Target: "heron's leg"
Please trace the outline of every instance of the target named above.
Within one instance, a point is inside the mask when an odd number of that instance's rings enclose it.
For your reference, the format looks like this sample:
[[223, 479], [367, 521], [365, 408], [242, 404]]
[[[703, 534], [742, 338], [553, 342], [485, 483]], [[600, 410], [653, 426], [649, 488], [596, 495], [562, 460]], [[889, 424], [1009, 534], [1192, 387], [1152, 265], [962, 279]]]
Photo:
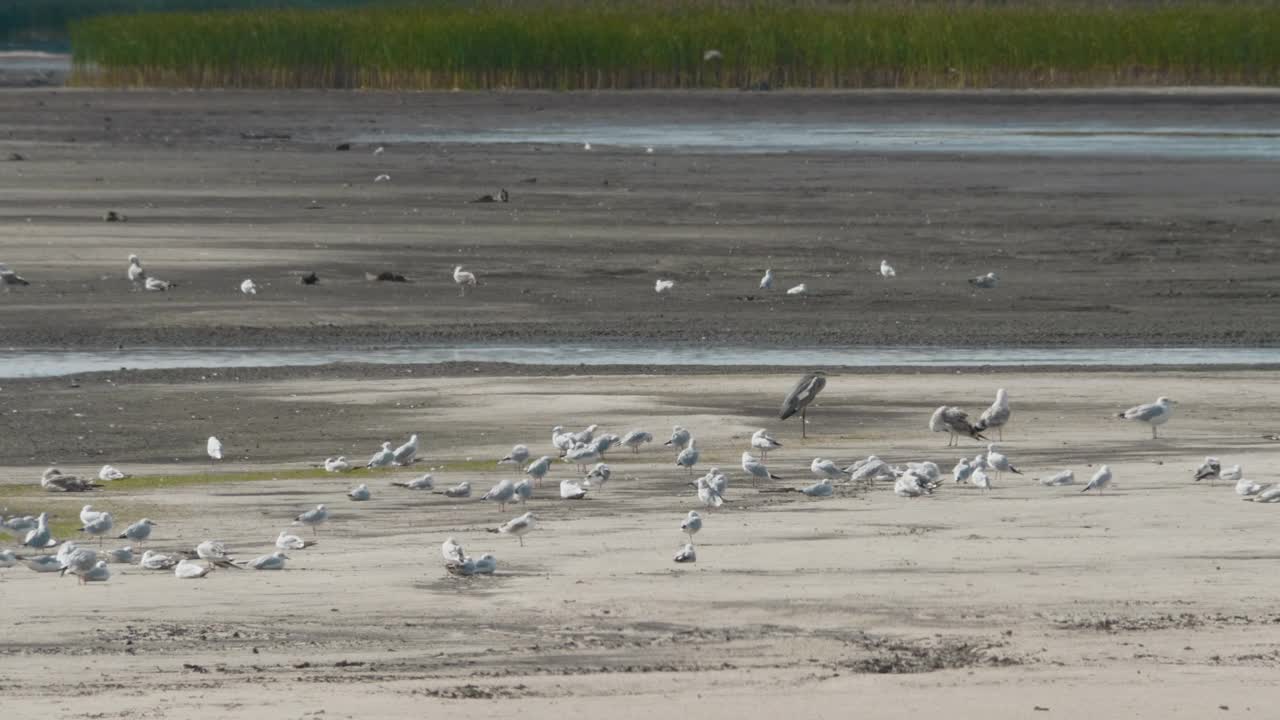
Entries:
[[1003, 439], [1003, 431], [1002, 426], [1001, 426], [997, 428], [997, 429], [999, 440], [1002, 441]]
[[806, 433], [807, 415], [807, 408], [801, 410], [802, 437], [802, 439], [807, 437]]

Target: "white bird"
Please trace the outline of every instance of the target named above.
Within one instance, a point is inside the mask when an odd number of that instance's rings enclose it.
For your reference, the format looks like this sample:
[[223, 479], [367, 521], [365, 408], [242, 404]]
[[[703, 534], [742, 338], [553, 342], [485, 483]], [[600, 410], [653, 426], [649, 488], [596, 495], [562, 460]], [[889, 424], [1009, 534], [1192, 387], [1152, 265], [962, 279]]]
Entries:
[[548, 473], [551, 467], [552, 462], [550, 456], [542, 456], [536, 461], [528, 465], [524, 471], [527, 474], [534, 480], [535, 484], [540, 485], [543, 479]]
[[1237, 464], [1221, 472], [1219, 478], [1229, 483], [1237, 482], [1244, 477], [1243, 468]]
[[379, 146], [371, 153], [376, 156], [383, 154], [385, 151], [385, 147]]
[[763, 463], [748, 452], [744, 451], [742, 454], [741, 463], [743, 469], [752, 479], [753, 488], [758, 480], [780, 480], [782, 478], [771, 473]]
[[997, 429], [998, 438], [1002, 440], [1003, 426], [1007, 423], [1011, 416], [1007, 391], [1001, 387], [997, 392], [996, 398], [992, 405], [981, 414], [975, 427], [977, 431], [981, 432], [991, 428]]
[[581, 471], [586, 466], [601, 461], [601, 456], [595, 447], [587, 445], [577, 446], [567, 451], [564, 457], [564, 462], [574, 462]]
[[376, 468], [387, 467], [393, 464], [395, 460], [395, 454], [391, 447], [390, 441], [384, 441], [380, 449], [372, 455], [366, 466], [368, 468]]
[[693, 536], [701, 530], [703, 523], [701, 516], [695, 511], [690, 511], [682, 522], [680, 527], [681, 531], [688, 535], [690, 540], [691, 545], [693, 541]]
[[123, 479], [129, 477], [126, 474], [114, 467], [108, 464], [103, 466], [98, 473], [99, 480], [106, 481], [111, 481]]
[[1093, 476], [1087, 485], [1081, 492], [1086, 492], [1095, 488], [1101, 495], [1103, 489], [1112, 482], [1113, 475], [1109, 465], [1103, 465]]
[[505, 505], [512, 501], [515, 493], [515, 487], [511, 480], [507, 479], [503, 479], [482, 496], [482, 499], [498, 503], [500, 512], [505, 510]]
[[0, 549], [0, 568], [7, 568], [15, 566], [18, 561], [18, 557], [12, 550]]
[[139, 564], [142, 569], [153, 570], [167, 570], [172, 568], [178, 564], [180, 558], [177, 558], [151, 550], [148, 550], [144, 552]]
[[953, 479], [955, 483], [962, 483], [969, 479], [974, 469], [969, 463], [968, 458], [961, 458], [953, 468], [952, 473]]
[[570, 436], [575, 446], [590, 443], [594, 437], [594, 433], [600, 426], [596, 424], [592, 424], [580, 432], [571, 433]]
[[675, 465], [688, 469], [691, 474], [699, 458], [700, 453], [696, 446], [696, 439], [690, 438], [687, 446], [676, 456]]
[[127, 272], [127, 276], [130, 282], [135, 285], [145, 282], [147, 276], [141, 265], [139, 256], [135, 254], [131, 254], [128, 259], [129, 261], [129, 267]]
[[516, 444], [508, 454], [498, 461], [498, 464], [514, 464], [518, 468], [529, 458], [530, 454], [529, 448], [522, 444]]
[[976, 276], [978, 277], [969, 278], [968, 282], [975, 287], [981, 289], [991, 289], [996, 287], [998, 283], [998, 278], [995, 272], [989, 272], [984, 275]]
[[802, 283], [788, 289], [786, 292], [787, 295], [801, 295], [807, 293], [807, 288], [806, 284]]
[[565, 479], [560, 482], [560, 495], [562, 499], [579, 500], [586, 497], [588, 489], [583, 487], [575, 479]]
[[58, 572], [62, 566], [60, 562], [54, 555], [41, 555], [43, 556], [28, 557], [24, 561], [28, 568], [39, 573], [43, 573]]
[[280, 570], [284, 569], [288, 556], [282, 551], [277, 550], [276, 552], [266, 555], [261, 556], [249, 561], [248, 566], [257, 570]]
[[107, 551], [106, 556], [109, 563], [132, 564], [134, 557], [132, 546], [125, 546], [113, 550]]
[[318, 532], [318, 526], [327, 521], [329, 517], [327, 507], [323, 504], [319, 504], [315, 508], [302, 513], [295, 517], [294, 523], [312, 527], [314, 532]]
[[162, 292], [174, 287], [173, 283], [156, 278], [156, 277], [149, 276], [145, 278], [144, 289], [147, 291], [158, 292]]
[[1265, 503], [1280, 503], [1280, 484], [1276, 484], [1262, 490], [1257, 494], [1246, 499], [1254, 502]]
[[213, 564], [196, 562], [186, 559], [182, 559], [174, 568], [175, 577], [182, 579], [198, 579], [207, 576], [214, 568]]
[[991, 480], [987, 472], [987, 468], [983, 467], [976, 467], [970, 475], [970, 482], [975, 486], [985, 491], [991, 489]]
[[969, 423], [967, 413], [959, 407], [943, 405], [937, 408], [931, 417], [929, 423], [930, 430], [934, 432], [947, 432], [949, 436], [948, 448], [957, 443], [959, 436], [963, 435], [980, 440], [985, 440], [978, 429]]
[[258, 287], [252, 279], [245, 279], [240, 285], [240, 291], [246, 295], [256, 295], [258, 291]]
[[932, 494], [933, 486], [911, 472], [906, 472], [895, 479], [894, 492], [896, 496], [912, 498]]
[[523, 536], [536, 527], [536, 516], [531, 512], [527, 512], [522, 515], [512, 519], [500, 526], [496, 531], [502, 534], [513, 535], [517, 537], [520, 542], [521, 547], [524, 547]]
[[393, 451], [393, 461], [395, 465], [406, 466], [412, 464], [416, 458], [419, 448], [419, 437], [416, 433], [411, 435], [410, 439]]
[[195, 549], [196, 554], [198, 558], [212, 562], [216, 564], [231, 565], [234, 563], [234, 558], [223, 541], [213, 540], [205, 540], [198, 544]]
[[834, 461], [828, 459], [818, 458], [814, 458], [811, 462], [810, 469], [813, 474], [821, 478], [834, 479], [844, 479], [848, 476], [842, 469], [838, 467]]
[[1117, 415], [1121, 418], [1127, 420], [1147, 423], [1151, 426], [1153, 439], [1157, 438], [1157, 426], [1167, 423], [1171, 417], [1172, 407], [1176, 402], [1164, 397], [1160, 397], [1153, 403], [1135, 406]]
[[678, 452], [684, 449], [687, 445], [692, 437], [691, 432], [682, 426], [677, 425], [673, 427], [670, 439], [663, 444], [667, 446], [670, 446]]
[[63, 575], [69, 572], [77, 576], [82, 585], [86, 580], [84, 576], [96, 567], [99, 561], [96, 551], [88, 548], [76, 547], [64, 554], [60, 553], [59, 557], [63, 561], [60, 570]]
[[892, 265], [889, 264], [887, 260], [882, 259], [879, 272], [882, 277], [887, 279], [896, 277], [896, 272]]
[[214, 460], [219, 460], [223, 459], [223, 445], [221, 441], [214, 436], [210, 436], [207, 441], [206, 450], [208, 456]]
[[592, 149], [590, 142], [584, 142], [583, 146], [583, 150], [586, 151], [591, 151]]
[[828, 497], [834, 495], [834, 488], [830, 478], [825, 478], [816, 483], [801, 489], [798, 491], [810, 497]]
[[465, 553], [463, 548], [453, 537], [449, 537], [442, 543], [441, 550], [443, 558], [447, 562], [453, 562], [460, 563], [466, 558]]
[[305, 540], [295, 535], [287, 533], [286, 531], [281, 531], [275, 541], [275, 547], [280, 550], [301, 550], [316, 545], [315, 541]]
[[529, 479], [525, 478], [514, 484], [514, 497], [522, 505], [532, 498], [533, 492], [533, 487]]
[[28, 286], [30, 283], [0, 262], [0, 286], [3, 286], [5, 292], [9, 292], [10, 288], [16, 286]]
[[112, 515], [106, 511], [95, 515], [81, 527], [81, 531], [97, 537], [101, 545], [103, 536], [111, 530], [114, 524]]
[[347, 495], [351, 501], [368, 501], [371, 497], [371, 493], [367, 485], [368, 484], [360, 484], [350, 490]]
[[324, 462], [324, 469], [328, 472], [338, 473], [350, 470], [352, 466], [344, 456], [326, 458]]
[[35, 516], [14, 516], [6, 520], [1, 524], [0, 530], [7, 530], [15, 534], [35, 528], [39, 522]]
[[432, 474], [427, 473], [423, 475], [406, 482], [392, 482], [393, 486], [403, 487], [412, 490], [434, 490], [434, 479]]
[[1204, 479], [1208, 479], [1212, 482], [1219, 478], [1221, 471], [1221, 466], [1218, 458], [1210, 456], [1205, 458], [1204, 462], [1197, 468], [1194, 474], [1194, 478], [1197, 482]]
[[21, 544], [22, 546], [40, 549], [56, 545], [57, 541], [52, 536], [48, 524], [49, 516], [47, 512], [43, 512], [37, 518], [37, 523], [36, 527], [28, 531]]
[[150, 536], [155, 523], [146, 517], [126, 527], [124, 532], [117, 537], [117, 539], [126, 539], [139, 544], [146, 541]]
[[675, 284], [675, 280], [665, 279], [658, 279], [655, 284], [655, 292], [659, 294], [663, 294], [668, 292], [674, 288]]
[[706, 477], [702, 477], [688, 484], [696, 488], [698, 497], [701, 503], [706, 507], [710, 509], [715, 509], [721, 507], [724, 503], [723, 495], [715, 487], [711, 485]]
[[474, 561], [474, 574], [493, 574], [496, 570], [497, 563], [494, 555], [490, 554], [484, 554]]
[[1010, 472], [1021, 475], [1021, 471], [1011, 464], [1007, 456], [997, 450], [996, 444], [989, 444], [986, 459], [988, 465], [997, 472], [996, 480], [1000, 480], [1001, 476], [1004, 472]]
[[107, 565], [106, 561], [98, 560], [92, 568], [85, 572], [79, 575], [85, 583], [92, 582], [105, 582], [110, 578], [111, 572]]
[[587, 487], [602, 490], [606, 483], [610, 480], [612, 473], [610, 466], [602, 462], [596, 464], [586, 476], [584, 486]]
[[775, 283], [775, 278], [772, 269], [767, 269], [759, 284], [759, 288], [765, 290], [773, 290]]
[[82, 525], [84, 525], [92, 522], [103, 514], [102, 512], [94, 510], [92, 505], [86, 504], [82, 508], [79, 514], [79, 518]]
[[638, 454], [641, 446], [654, 440], [652, 433], [641, 430], [631, 430], [621, 439], [620, 444], [631, 448], [633, 452]]
[[478, 282], [476, 275], [471, 272], [463, 270], [463, 266], [459, 265], [454, 268], [453, 273], [453, 280], [460, 290], [460, 296], [466, 296], [468, 288], [473, 288], [477, 286]]
[[767, 453], [771, 450], [781, 448], [783, 445], [770, 435], [766, 429], [762, 428], [754, 432], [750, 440], [750, 447], [759, 451], [762, 460], [767, 460]]
[[674, 562], [681, 564], [688, 563], [696, 563], [696, 550], [692, 544], [685, 544], [681, 549], [677, 551], [673, 558]]
[[1056, 475], [1045, 478], [1039, 480], [1040, 484], [1047, 486], [1060, 486], [1071, 485], [1075, 483], [1074, 471], [1067, 469], [1054, 474]]
[[864, 460], [856, 462], [848, 467], [844, 468], [844, 472], [850, 475], [850, 479], [854, 481], [865, 481], [873, 483], [877, 480], [895, 478], [896, 474], [891, 466], [877, 456], [872, 455]]
[[1264, 489], [1261, 484], [1248, 480], [1242, 476], [1237, 481], [1235, 487], [1235, 492], [1242, 497], [1247, 497], [1259, 494]]
[[389, 182], [391, 179], [390, 175], [385, 173], [377, 175], [374, 179], [375, 183]]
[[469, 481], [463, 481], [457, 485], [446, 489], [442, 491], [433, 491], [437, 494], [440, 494], [450, 498], [469, 498], [471, 494], [471, 487]]

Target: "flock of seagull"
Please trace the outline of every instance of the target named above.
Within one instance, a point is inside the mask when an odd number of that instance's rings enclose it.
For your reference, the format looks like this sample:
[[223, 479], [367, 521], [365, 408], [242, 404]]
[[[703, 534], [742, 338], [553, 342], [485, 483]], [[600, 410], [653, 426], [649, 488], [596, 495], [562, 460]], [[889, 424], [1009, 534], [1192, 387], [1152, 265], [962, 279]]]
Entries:
[[[16, 535], [33, 555], [0, 549], [0, 569], [22, 563], [34, 571], [73, 574], [83, 583], [106, 581], [111, 575], [109, 563], [134, 563], [146, 570], [171, 570], [178, 579], [201, 579], [217, 568], [281, 570], [290, 558], [285, 551], [304, 550], [316, 543], [284, 530], [274, 540], [275, 550], [246, 562], [237, 560], [222, 541], [205, 540], [189, 551], [163, 553], [148, 549], [138, 557], [133, 550], [150, 540], [155, 522], [143, 517], [116, 535], [115, 517], [85, 504], [80, 513], [80, 533], [98, 540], [98, 549], [53, 538], [48, 511], [36, 516], [0, 517], [0, 532]], [[832, 497], [838, 484], [892, 482], [894, 494], [910, 499], [931, 494], [941, 485], [945, 472], [931, 460], [894, 466], [874, 455], [845, 465], [828, 458], [813, 457], [808, 468], [817, 481], [801, 487], [779, 487], [770, 484], [784, 479], [768, 469], [768, 454], [784, 445], [763, 427], [751, 435], [741, 455], [741, 472], [760, 492], [797, 492], [812, 498]], [[954, 481], [989, 491], [1006, 473], [1023, 474], [1010, 457], [983, 433], [995, 432], [1000, 440], [1012, 416], [1009, 394], [1002, 387], [993, 402], [973, 423], [960, 407], [944, 405], [935, 410], [928, 423], [930, 431], [948, 434], [948, 448], [958, 445], [962, 437], [987, 443], [985, 450], [971, 458], [962, 456], [949, 473]], [[551, 446], [561, 462], [574, 465], [580, 477], [564, 478], [558, 485], [562, 500], [580, 500], [603, 489], [614, 474], [605, 455], [617, 447], [636, 453], [656, 439], [652, 433], [637, 428], [622, 435], [601, 432], [598, 424], [577, 432], [556, 425], [551, 432]], [[730, 482], [729, 474], [714, 466], [695, 478], [701, 455], [697, 440], [690, 429], [676, 425], [663, 445], [674, 453], [673, 465], [686, 473], [702, 513], [713, 513], [725, 504]], [[534, 457], [528, 445], [518, 444], [496, 464], [513, 466], [523, 479], [501, 479], [479, 497], [504, 512], [509, 505], [529, 502], [555, 465], [551, 454]], [[1280, 503], [1280, 485], [1264, 486], [1246, 479], [1239, 465], [1224, 469], [1218, 459], [1210, 456], [1194, 473], [1195, 481], [1234, 481], [1237, 494], [1253, 502]], [[41, 486], [49, 492], [91, 492], [128, 476], [115, 466], [104, 465], [94, 479], [68, 475], [51, 466], [41, 476]], [[800, 415], [802, 429], [807, 422], [807, 410], [827, 383], [824, 372], [806, 373], [784, 400], [778, 417], [783, 420]], [[487, 553], [473, 559], [452, 536], [441, 545], [447, 571], [462, 576], [492, 574], [498, 568], [495, 555]], [[415, 433], [399, 447], [385, 441], [362, 467], [368, 469], [410, 467], [418, 458], [421, 442]], [[1117, 413], [1118, 418], [1150, 425], [1153, 434], [1171, 418], [1174, 402], [1166, 397]], [[469, 481], [437, 490], [431, 472], [409, 480], [392, 482], [392, 486], [460, 499], [473, 497]], [[697, 562], [694, 536], [704, 527], [705, 517], [693, 509], [681, 520], [680, 531], [687, 538], [672, 557], [679, 564]], [[513, 537], [524, 547], [525, 536], [538, 527], [535, 513], [527, 511], [487, 531]], [[311, 528], [314, 535], [330, 517], [327, 505], [321, 504], [294, 517], [293, 525]], [[1110, 466], [1102, 465], [1080, 491], [1101, 494], [1115, 480]], [[360, 469], [344, 456], [327, 457], [322, 464], [326, 472], [343, 473]], [[1038, 481], [1045, 486], [1075, 485], [1074, 471], [1066, 469]], [[363, 482], [346, 493], [350, 502], [369, 502], [374, 492]], [[215, 461], [224, 459], [224, 446], [216, 436], [206, 442], [206, 454]], [[129, 545], [107, 551], [100, 549], [108, 536], [129, 541]]]
[[[994, 271], [968, 279], [968, 283], [977, 289], [994, 289], [998, 284], [998, 277]], [[776, 279], [772, 268], [766, 270], [759, 283], [759, 289], [770, 291], [775, 289]], [[676, 284], [674, 280], [667, 278], [659, 278], [655, 284], [655, 291], [659, 294], [666, 294], [674, 290]], [[886, 260], [882, 259], [879, 268], [879, 275], [885, 279], [892, 279], [897, 277], [897, 273], [894, 267]], [[800, 283], [787, 289], [784, 294], [791, 295], [802, 295], [807, 293], [809, 289], [806, 283]]]

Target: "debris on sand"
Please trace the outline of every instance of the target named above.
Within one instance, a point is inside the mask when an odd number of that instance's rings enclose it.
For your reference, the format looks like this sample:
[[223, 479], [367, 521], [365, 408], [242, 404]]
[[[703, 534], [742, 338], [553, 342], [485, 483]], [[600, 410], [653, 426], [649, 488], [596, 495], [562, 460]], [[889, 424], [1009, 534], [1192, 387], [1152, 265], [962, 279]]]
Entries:
[[244, 140], [282, 140], [284, 141], [291, 140], [291, 134], [284, 133], [256, 132], [240, 132], [240, 138]]
[[342, 143], [336, 146], [336, 151], [348, 151], [352, 148], [350, 143]]
[[123, 214], [113, 210], [105, 213], [102, 219], [106, 222], [127, 222], [127, 217]]
[[8, 155], [8, 161], [14, 162], [18, 162], [25, 161], [26, 157], [17, 152], [13, 152]]
[[499, 193], [496, 196], [492, 194], [486, 194], [468, 202], [475, 203], [494, 203], [496, 202], [505, 203], [509, 202], [509, 193], [504, 189], [500, 189]]
[[407, 278], [400, 274], [387, 271], [384, 271], [376, 274], [367, 272], [365, 274], [366, 280], [372, 282], [376, 281], [381, 282], [408, 282]]
[[316, 285], [319, 281], [319, 276], [313, 271], [305, 275], [301, 276], [299, 280], [302, 285]]

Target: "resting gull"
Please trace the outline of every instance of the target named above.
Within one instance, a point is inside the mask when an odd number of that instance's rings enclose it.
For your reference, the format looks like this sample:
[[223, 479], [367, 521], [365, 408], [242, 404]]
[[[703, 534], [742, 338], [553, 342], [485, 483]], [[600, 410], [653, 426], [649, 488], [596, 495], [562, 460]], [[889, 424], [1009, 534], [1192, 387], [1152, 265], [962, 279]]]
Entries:
[[352, 466], [345, 456], [339, 456], [335, 458], [334, 457], [326, 458], [324, 462], [324, 469], [328, 472], [332, 472], [336, 473], [349, 471]]
[[1205, 479], [1210, 480], [1211, 483], [1219, 478], [1221, 471], [1221, 466], [1217, 457], [1208, 456], [1204, 461], [1194, 472], [1194, 478], [1197, 482]]
[[440, 494], [450, 498], [469, 498], [471, 495], [471, 487], [469, 481], [463, 481], [457, 485], [441, 491], [434, 491], [435, 494]]
[[676, 552], [673, 558], [674, 562], [681, 564], [696, 562], [696, 550], [692, 544], [688, 543]]
[[282, 551], [278, 550], [273, 553], [261, 556], [249, 561], [248, 566], [257, 570], [283, 570], [289, 557]]
[[1111, 469], [1108, 465], [1103, 465], [1093, 476], [1087, 485], [1081, 492], [1087, 492], [1090, 490], [1097, 490], [1100, 495], [1105, 487], [1111, 483], [1113, 476]]
[[434, 481], [432, 473], [427, 473], [421, 476], [405, 482], [392, 482], [393, 486], [402, 487], [413, 490], [434, 490]]

